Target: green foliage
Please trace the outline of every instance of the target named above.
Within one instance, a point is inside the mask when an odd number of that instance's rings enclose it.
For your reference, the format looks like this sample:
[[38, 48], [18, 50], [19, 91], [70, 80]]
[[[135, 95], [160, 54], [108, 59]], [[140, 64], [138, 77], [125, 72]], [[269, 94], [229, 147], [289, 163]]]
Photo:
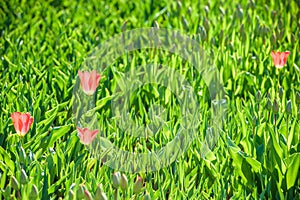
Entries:
[[[300, 5], [295, 0], [287, 1], [271, 1], [265, 4], [260, 1], [181, 1], [74, 1], [27, 1], [17, 2], [13, 0], [0, 2], [0, 185], [0, 199], [70, 199], [85, 195], [84, 190], [89, 191], [89, 198], [96, 195], [100, 183], [102, 184], [100, 194], [109, 199], [116, 197], [149, 199], [300, 199], [300, 129], [299, 116], [300, 107], [297, 94], [300, 90], [300, 55], [300, 30], [299, 21]], [[103, 160], [96, 159], [78, 139], [72, 111], [73, 93], [77, 72], [86, 57], [102, 42], [121, 31], [150, 26], [155, 26], [177, 30], [192, 37], [206, 50], [214, 65], [219, 69], [225, 88], [227, 106], [220, 138], [211, 147], [209, 153], [203, 156], [201, 148], [209, 127], [211, 103], [207, 86], [199, 74], [185, 61], [177, 55], [173, 55], [158, 49], [141, 50], [122, 56], [109, 66], [105, 72], [99, 72], [103, 77], [97, 90], [95, 110], [103, 135], [121, 149], [145, 153], [151, 151], [160, 149], [173, 139], [180, 125], [180, 107], [174, 93], [161, 85], [149, 84], [139, 88], [133, 93], [128, 103], [131, 118], [142, 125], [150, 125], [149, 107], [154, 104], [164, 105], [163, 118], [168, 122], [158, 130], [157, 134], [144, 138], [136, 138], [123, 133], [117, 126], [116, 119], [112, 119], [111, 103], [117, 87], [124, 87], [120, 82], [127, 72], [134, 72], [134, 66], [144, 66], [149, 63], [160, 64], [174, 68], [187, 79], [194, 89], [198, 99], [200, 116], [199, 135], [185, 153], [169, 166], [158, 171], [139, 174], [144, 181], [143, 190], [134, 196], [133, 187], [137, 174], [125, 174], [128, 178], [128, 188], [123, 191], [115, 191], [112, 180], [114, 170], [103, 164]], [[16, 135], [10, 116], [14, 111], [29, 112], [34, 116], [34, 122], [28, 134], [22, 139]], [[290, 51], [287, 63], [281, 70], [275, 69], [270, 54], [271, 50]], [[267, 109], [267, 102], [273, 103], [275, 98], [277, 102], [276, 112]], [[288, 100], [291, 106], [286, 113], [286, 107]], [[260, 101], [256, 96], [259, 89]], [[155, 118], [159, 125], [161, 119]], [[280, 85], [283, 89], [279, 96]]]

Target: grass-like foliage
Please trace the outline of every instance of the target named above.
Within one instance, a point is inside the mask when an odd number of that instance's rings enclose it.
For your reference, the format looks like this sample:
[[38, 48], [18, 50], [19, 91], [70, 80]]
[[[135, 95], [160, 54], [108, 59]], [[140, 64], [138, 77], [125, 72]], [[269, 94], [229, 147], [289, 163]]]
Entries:
[[[59, 0], [45, 1], [12, 1], [0, 1], [0, 199], [221, 199], [300, 199], [300, 53], [300, 0], [274, 1], [202, 1], [98, 1], [94, 0], [84, 1]], [[219, 87], [212, 81], [208, 84], [202, 73], [180, 55], [158, 48], [147, 48], [126, 52], [111, 63], [104, 63], [108, 66], [101, 72], [97, 62], [88, 69], [83, 65], [98, 47], [110, 38], [125, 31], [147, 27], [163, 28], [178, 31], [194, 40], [205, 53], [208, 67], [217, 69], [224, 91], [222, 99], [224, 112], [218, 128], [212, 123], [215, 102], [210, 98], [216, 95], [209, 88]], [[133, 167], [129, 171], [137, 173], [121, 172], [106, 165], [109, 160], [120, 158], [114, 154], [98, 154], [102, 150], [94, 143], [89, 145], [96, 133], [94, 142], [102, 136], [102, 142], [108, 151], [112, 145], [125, 152], [146, 155], [172, 144], [166, 154], [159, 154], [167, 165], [154, 161], [151, 170], [141, 171]], [[88, 91], [87, 99], [79, 81], [78, 70], [87, 71], [95, 69], [101, 77], [96, 91]], [[277, 51], [286, 52], [286, 62], [273, 61]], [[27, 127], [15, 124], [21, 114], [16, 112], [26, 113]], [[162, 72], [163, 67], [176, 71], [183, 80]], [[183, 117], [184, 108], [197, 117]], [[122, 162], [127, 166], [135, 166], [131, 158]], [[189, 131], [196, 131], [196, 137], [189, 138]], [[191, 90], [194, 100], [184, 93]], [[150, 80], [147, 84], [134, 80]], [[182, 130], [188, 134], [177, 137]], [[188, 56], [192, 52], [181, 49]], [[186, 140], [192, 141], [186, 149]], [[194, 127], [184, 127], [190, 123]], [[167, 79], [167, 86], [162, 84]], [[90, 131], [96, 127], [98, 131]], [[89, 138], [82, 139], [89, 134]]]

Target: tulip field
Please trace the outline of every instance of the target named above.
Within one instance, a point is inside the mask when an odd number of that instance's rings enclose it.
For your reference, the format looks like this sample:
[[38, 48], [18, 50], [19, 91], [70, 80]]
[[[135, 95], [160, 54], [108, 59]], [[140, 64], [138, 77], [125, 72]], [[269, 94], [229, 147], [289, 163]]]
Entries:
[[84, 1], [59, 0], [41, 1], [12, 1], [0, 1], [0, 199], [63, 199], [112, 200], [123, 199], [142, 200], [157, 199], [161, 200], [194, 199], [268, 199], [289, 200], [300, 199], [300, 0], [274, 1], [247, 0], [159, 1], [148, 0], [140, 1], [127, 1], [123, 0], [101, 1], [92, 0]]

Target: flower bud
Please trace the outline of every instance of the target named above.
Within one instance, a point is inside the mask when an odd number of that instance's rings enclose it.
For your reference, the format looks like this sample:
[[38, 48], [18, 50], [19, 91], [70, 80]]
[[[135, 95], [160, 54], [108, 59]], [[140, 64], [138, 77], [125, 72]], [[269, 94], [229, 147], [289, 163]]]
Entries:
[[188, 10], [188, 14], [191, 15], [192, 13], [192, 9], [189, 5]]
[[237, 18], [242, 19], [243, 19], [243, 14], [244, 16], [243, 12], [243, 9], [241, 8], [237, 8], [236, 13]]
[[125, 32], [127, 28], [127, 19], [122, 25], [122, 32]]
[[182, 5], [181, 1], [177, 1], [177, 9], [180, 13], [181, 7], [182, 9]]
[[88, 190], [86, 188], [84, 191], [84, 195], [86, 200], [93, 200], [92, 196]]
[[219, 10], [222, 16], [224, 16], [226, 14], [224, 9], [221, 7], [219, 7]]
[[189, 27], [188, 23], [185, 17], [183, 15], [182, 18], [182, 22], [184, 26], [185, 29], [188, 29]]
[[146, 193], [144, 196], [144, 200], [151, 200], [151, 197], [149, 193]]
[[21, 184], [26, 184], [28, 181], [28, 177], [24, 169], [22, 169], [21, 172]]
[[113, 172], [112, 180], [113, 184], [112, 184], [114, 189], [116, 189], [120, 186], [120, 182], [121, 176], [120, 172], [115, 172], [114, 174]]
[[107, 200], [108, 199], [106, 195], [103, 191], [102, 188], [102, 184], [99, 184], [96, 191], [95, 196], [95, 200]]
[[206, 17], [204, 17], [203, 22], [204, 28], [205, 26], [206, 31], [209, 31], [210, 27], [209, 22]]
[[70, 189], [68, 195], [69, 193], [69, 199], [74, 199], [75, 197], [75, 196], [74, 192]]
[[252, 118], [252, 125], [255, 126], [256, 126], [257, 122], [257, 117], [254, 115]]
[[199, 28], [199, 32], [201, 37], [201, 41], [203, 41], [207, 40], [207, 34], [205, 28], [201, 26], [199, 26], [198, 30]]
[[277, 114], [279, 111], [279, 105], [276, 99], [275, 98], [273, 105], [273, 110], [274, 114]]
[[209, 12], [209, 8], [206, 4], [206, 6], [204, 6], [204, 10], [206, 14], [206, 16], [207, 16]]
[[271, 40], [271, 44], [275, 46], [277, 43], [276, 37], [274, 33], [271, 35], [271, 39], [269, 40]]
[[77, 191], [77, 199], [84, 199], [85, 197], [85, 192], [84, 194], [85, 188], [86, 187], [82, 184], [80, 184]]
[[155, 19], [154, 23], [154, 27], [158, 29], [160, 28], [158, 23]]
[[250, 0], [248, 4], [251, 9], [255, 9], [255, 4], [254, 0]]
[[18, 149], [20, 149], [19, 155], [20, 161], [21, 163], [25, 163], [26, 161], [26, 154], [24, 148], [22, 146]]
[[273, 106], [272, 103], [268, 97], [268, 99], [266, 105], [267, 110], [270, 111], [271, 111]]
[[262, 99], [262, 95], [260, 90], [259, 89], [256, 93], [256, 102], [259, 103], [260, 103]]
[[286, 112], [288, 115], [292, 114], [292, 104], [291, 100], [288, 100], [286, 107]]
[[280, 99], [282, 99], [284, 92], [284, 91], [283, 87], [280, 87], [279, 90], [279, 95]]
[[300, 103], [300, 93], [298, 92], [296, 92], [296, 104], [299, 105]]
[[133, 189], [133, 193], [136, 194], [140, 193], [140, 192], [143, 187], [143, 181], [141, 177], [139, 176], [138, 175], [136, 182], [134, 184]]
[[19, 183], [17, 179], [13, 176], [11, 178], [11, 185], [13, 189], [18, 190], [19, 190]]
[[123, 191], [127, 189], [128, 187], [128, 180], [125, 174], [122, 174], [120, 181], [120, 186]]
[[29, 199], [38, 199], [38, 190], [36, 185], [34, 183], [31, 188], [31, 190], [29, 195]]

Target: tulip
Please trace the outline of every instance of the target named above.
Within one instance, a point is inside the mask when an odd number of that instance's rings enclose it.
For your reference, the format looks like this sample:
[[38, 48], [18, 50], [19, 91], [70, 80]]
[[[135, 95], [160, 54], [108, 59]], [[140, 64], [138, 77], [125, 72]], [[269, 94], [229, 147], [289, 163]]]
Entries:
[[281, 52], [283, 53], [279, 52], [276, 52], [272, 51], [271, 54], [275, 67], [279, 69], [283, 68], [283, 67], [286, 63], [287, 62], [287, 58], [290, 53], [289, 51]]
[[280, 87], [279, 90], [279, 95], [280, 99], [282, 99], [284, 92], [284, 91], [283, 87]]
[[13, 175], [11, 178], [11, 185], [13, 189], [18, 190], [19, 190], [20, 186], [18, 181]]
[[26, 184], [28, 181], [28, 177], [24, 169], [22, 169], [21, 172], [21, 184]]
[[262, 99], [262, 95], [260, 90], [259, 89], [256, 93], [256, 100], [259, 104], [260, 103]]
[[38, 189], [36, 185], [34, 183], [31, 188], [31, 191], [29, 195], [29, 199], [37, 199], [38, 195]]
[[14, 127], [18, 135], [22, 137], [28, 132], [30, 127], [33, 122], [33, 117], [31, 117], [30, 113], [23, 113], [23, 114], [19, 112], [15, 112], [11, 114], [12, 122], [13, 120]]
[[299, 105], [300, 103], [300, 93], [298, 92], [296, 92], [296, 104]]
[[123, 191], [125, 191], [128, 187], [128, 180], [125, 174], [122, 174], [120, 181], [120, 186]]
[[83, 92], [88, 95], [93, 95], [95, 92], [99, 84], [99, 82], [101, 78], [100, 74], [98, 74], [96, 70], [94, 70], [90, 72], [83, 72], [79, 70], [78, 69], [78, 73], [80, 80], [80, 82]]
[[286, 112], [288, 115], [292, 114], [292, 104], [291, 100], [288, 100], [286, 107]]
[[120, 183], [121, 176], [120, 172], [117, 172], [113, 173], [112, 179], [113, 185], [112, 183], [113, 187], [113, 188], [117, 189], [119, 187]]
[[87, 128], [83, 128], [77, 127], [78, 133], [78, 135], [80, 139], [81, 143], [86, 144], [84, 145], [89, 145], [94, 139], [96, 135], [98, 132], [97, 128], [96, 130], [90, 130]]
[[93, 198], [90, 192], [86, 189], [84, 191], [84, 195], [86, 200], [92, 200]]
[[134, 184], [133, 189], [133, 193], [136, 194], [140, 193], [140, 192], [143, 187], [143, 181], [141, 177], [139, 176], [138, 175], [136, 182]]

